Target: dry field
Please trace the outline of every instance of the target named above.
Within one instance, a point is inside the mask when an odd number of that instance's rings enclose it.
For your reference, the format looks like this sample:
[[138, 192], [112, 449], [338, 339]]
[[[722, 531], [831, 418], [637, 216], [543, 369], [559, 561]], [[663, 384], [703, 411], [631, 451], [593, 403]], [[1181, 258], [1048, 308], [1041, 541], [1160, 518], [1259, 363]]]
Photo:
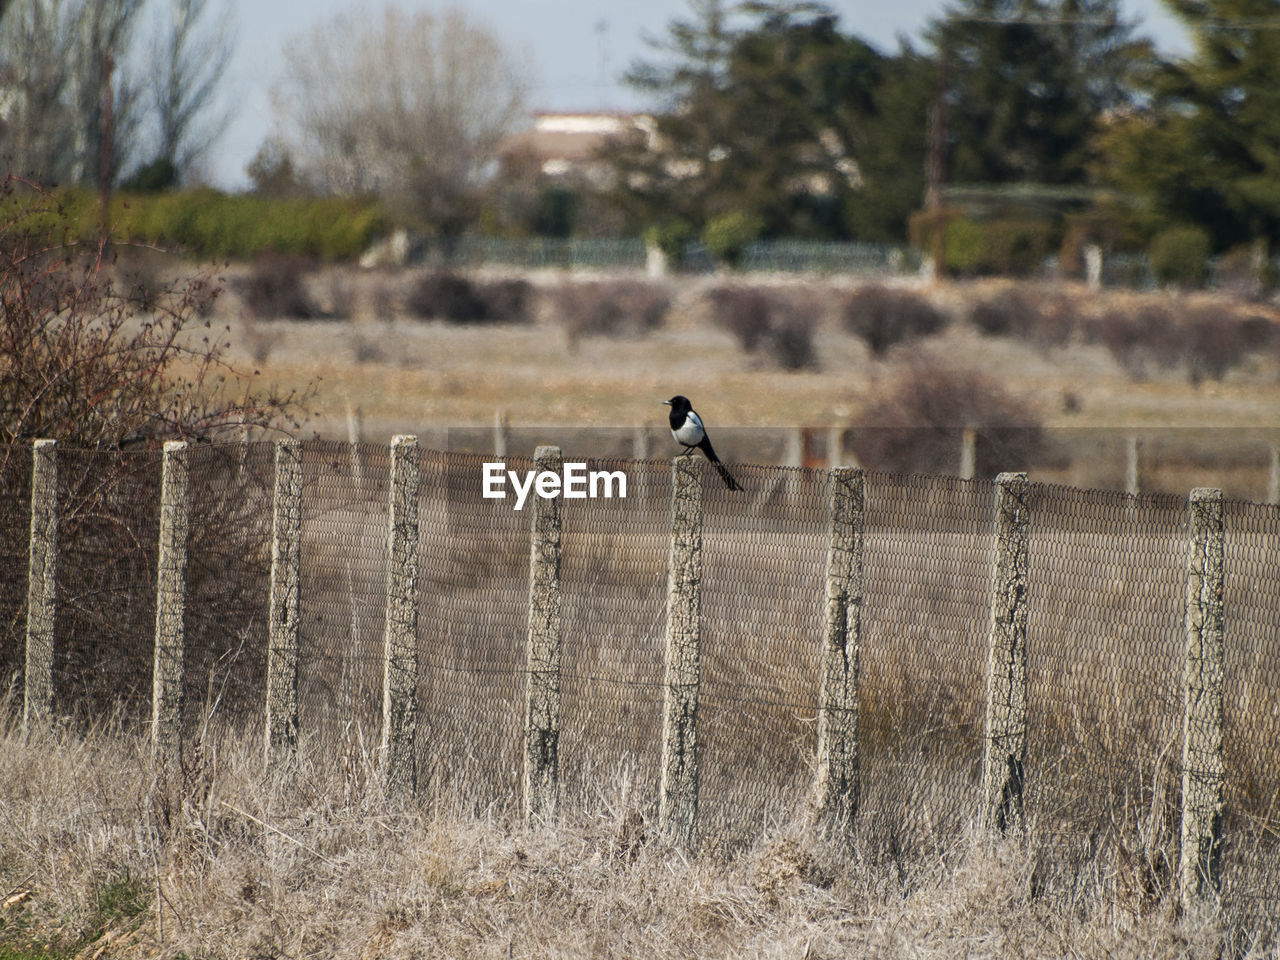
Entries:
[[[1123, 485], [1125, 435], [1133, 431], [1151, 435], [1144, 442], [1143, 487], [1178, 493], [1196, 485], [1220, 485], [1236, 497], [1263, 499], [1269, 478], [1269, 448], [1280, 439], [1280, 352], [1251, 355], [1221, 380], [1190, 384], [1185, 368], [1150, 366], [1135, 379], [1104, 346], [1079, 339], [1048, 347], [1014, 337], [981, 335], [965, 318], [974, 305], [1016, 287], [1002, 280], [925, 285], [913, 278], [895, 278], [894, 287], [914, 291], [954, 320], [942, 332], [897, 344], [879, 357], [840, 325], [840, 306], [866, 280], [819, 276], [680, 277], [661, 284], [672, 305], [663, 325], [645, 334], [574, 336], [557, 309], [556, 295], [574, 286], [635, 281], [635, 277], [550, 271], [522, 274], [535, 291], [529, 324], [471, 325], [416, 318], [400, 306], [423, 271], [364, 272], [334, 267], [310, 276], [307, 288], [321, 311], [338, 319], [307, 320], [255, 319], [246, 311], [234, 273], [219, 308], [241, 365], [261, 370], [265, 381], [291, 387], [316, 386], [307, 429], [325, 437], [346, 438], [354, 427], [366, 439], [384, 442], [397, 432], [414, 432], [431, 444], [444, 445], [446, 428], [491, 426], [500, 415], [514, 428], [663, 427], [662, 399], [683, 392], [729, 437], [727, 460], [768, 458], [748, 441], [734, 442], [733, 428], [826, 427], [852, 423], [919, 365], [983, 372], [998, 380], [1047, 430], [1055, 456], [1033, 466], [1033, 479], [1109, 488]], [[792, 314], [812, 323], [816, 368], [784, 371], [766, 351], [746, 353], [732, 334], [713, 321], [709, 293], [734, 283], [768, 290], [789, 302]], [[1280, 311], [1273, 304], [1247, 304], [1214, 295], [1108, 291], [1093, 295], [1078, 285], [1016, 284], [1032, 300], [1069, 308], [1082, 316], [1213, 307], [1280, 323]], [[484, 272], [471, 275], [481, 283], [513, 278]]]
[[203, 741], [176, 770], [153, 765], [145, 740], [101, 727], [86, 735], [60, 730], [26, 733], [8, 724], [0, 735], [0, 955], [7, 958], [480, 957], [1020, 957], [1207, 958], [1216, 956], [1217, 927], [1206, 917], [1178, 917], [1128, 882], [1130, 874], [1102, 853], [1080, 863], [1070, 883], [1045, 883], [1036, 853], [1045, 840], [1033, 825], [1025, 838], [996, 842], [970, 832], [948, 848], [882, 852], [839, 844], [809, 821], [762, 832], [750, 847], [728, 856], [683, 854], [653, 830], [623, 775], [602, 787], [591, 809], [553, 827], [526, 831], [512, 825], [505, 812], [462, 816], [444, 804], [427, 811], [386, 800], [368, 755], [338, 768], [305, 751], [295, 769], [264, 774], [256, 743]]

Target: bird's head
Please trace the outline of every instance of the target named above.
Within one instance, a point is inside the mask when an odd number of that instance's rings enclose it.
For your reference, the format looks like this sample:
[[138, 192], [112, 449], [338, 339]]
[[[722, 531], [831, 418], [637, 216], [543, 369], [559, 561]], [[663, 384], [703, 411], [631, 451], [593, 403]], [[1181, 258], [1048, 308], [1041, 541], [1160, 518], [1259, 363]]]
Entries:
[[689, 400], [682, 395], [677, 395], [662, 403], [672, 407], [674, 411], [681, 413], [687, 413], [691, 408], [691, 404]]

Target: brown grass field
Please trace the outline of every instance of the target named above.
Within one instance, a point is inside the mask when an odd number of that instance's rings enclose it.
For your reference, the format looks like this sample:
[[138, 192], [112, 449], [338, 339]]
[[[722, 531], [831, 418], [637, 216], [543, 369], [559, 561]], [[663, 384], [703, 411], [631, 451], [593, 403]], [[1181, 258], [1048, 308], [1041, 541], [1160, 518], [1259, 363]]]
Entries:
[[[395, 306], [420, 272], [359, 274], [334, 267], [308, 281], [314, 300], [321, 308], [334, 304], [333, 289], [343, 289], [348, 314], [339, 319], [303, 321], [248, 319], [233, 286], [219, 307], [240, 366], [261, 371], [263, 381], [291, 388], [315, 386], [307, 429], [325, 437], [346, 438], [354, 419], [365, 439], [383, 442], [400, 432], [424, 434], [447, 427], [489, 427], [500, 414], [514, 427], [663, 427], [661, 400], [683, 391], [723, 433], [739, 428], [848, 425], [911, 369], [924, 363], [945, 368], [980, 371], [1000, 381], [1044, 426], [1061, 454], [1033, 471], [1033, 478], [1084, 486], [1119, 486], [1124, 470], [1118, 462], [1099, 470], [1088, 436], [1108, 436], [1108, 459], [1119, 460], [1125, 433], [1162, 433], [1145, 453], [1143, 487], [1181, 493], [1193, 485], [1221, 485], [1233, 496], [1261, 500], [1268, 481], [1267, 449], [1280, 439], [1280, 352], [1252, 354], [1220, 380], [1191, 384], [1184, 369], [1151, 367], [1135, 380], [1102, 345], [1077, 341], [1045, 348], [1018, 338], [984, 336], [963, 319], [974, 304], [1013, 288], [1030, 298], [1091, 315], [1117, 310], [1218, 308], [1280, 322], [1280, 310], [1269, 304], [1246, 304], [1212, 294], [1112, 291], [1092, 293], [1075, 284], [1012, 284], [996, 280], [933, 284], [900, 277], [894, 285], [915, 291], [955, 320], [939, 334], [902, 343], [878, 358], [839, 325], [842, 298], [867, 281], [825, 277], [680, 277], [662, 283], [672, 302], [664, 325], [646, 335], [572, 337], [557, 314], [554, 293], [570, 285], [620, 282], [617, 276], [545, 272], [526, 274], [535, 291], [532, 323], [516, 326], [467, 325], [417, 319]], [[709, 316], [708, 291], [736, 283], [772, 290], [813, 326], [817, 368], [797, 372], [782, 370], [764, 351], [749, 354]]]
[[762, 957], [1037, 957], [1192, 958], [1217, 956], [1218, 930], [1212, 917], [1178, 916], [1127, 882], [1129, 874], [1103, 855], [1081, 864], [1071, 884], [1046, 887], [1038, 864], [1042, 835], [996, 842], [970, 830], [946, 848], [888, 857], [837, 842], [805, 819], [764, 833], [748, 848], [730, 857], [686, 854], [651, 832], [623, 776], [603, 785], [591, 810], [552, 828], [520, 830], [503, 815], [416, 808], [385, 799], [368, 756], [339, 770], [306, 752], [288, 773], [264, 774], [257, 743], [204, 741], [176, 770], [154, 765], [145, 740], [109, 730], [23, 732], [10, 724], [0, 734], [0, 955], [7, 958], [480, 957]]

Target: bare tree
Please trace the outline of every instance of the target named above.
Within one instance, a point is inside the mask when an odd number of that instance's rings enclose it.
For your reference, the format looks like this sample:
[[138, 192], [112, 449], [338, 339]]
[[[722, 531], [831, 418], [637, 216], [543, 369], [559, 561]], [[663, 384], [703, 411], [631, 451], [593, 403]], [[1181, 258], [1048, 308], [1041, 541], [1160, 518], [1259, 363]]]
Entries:
[[150, 166], [173, 181], [181, 180], [207, 151], [226, 126], [230, 115], [213, 111], [214, 96], [230, 62], [232, 33], [227, 16], [210, 23], [208, 0], [169, 0], [167, 18], [155, 43], [153, 59], [156, 69], [151, 82], [151, 98], [157, 137], [156, 151]]
[[62, 181], [70, 176], [74, 136], [67, 96], [71, 83], [75, 38], [74, 26], [79, 13], [79, 4], [59, 0], [20, 0], [10, 5], [0, 23], [0, 63], [5, 69], [4, 126], [0, 133], [0, 151], [13, 170], [39, 175], [50, 181]]
[[[105, 168], [113, 179], [129, 162], [138, 127], [139, 88], [129, 75], [125, 60], [134, 38], [134, 29], [144, 0], [86, 0], [81, 5], [78, 23], [79, 33], [73, 65], [72, 104], [77, 140], [71, 179], [78, 183], [96, 183], [104, 166], [103, 150], [109, 151]], [[104, 91], [113, 97], [109, 124], [102, 123], [106, 105]]]
[[[123, 64], [129, 49], [142, 0], [11, 0], [0, 22], [0, 63], [7, 75], [0, 148], [13, 169], [35, 175], [47, 182], [93, 183], [98, 180], [107, 127], [103, 122], [109, 63]], [[134, 142], [138, 113], [137, 88], [124, 71], [116, 69], [111, 79], [114, 137], [109, 169], [117, 173], [127, 160], [127, 151]]]
[[341, 193], [369, 192], [382, 194], [425, 227], [447, 233], [458, 229], [469, 220], [469, 203], [495, 156], [499, 145], [525, 111], [525, 72], [522, 62], [489, 31], [456, 8], [439, 15], [423, 12], [406, 14], [389, 5], [377, 19], [342, 15], [289, 44], [285, 52], [285, 76], [275, 91], [275, 105], [285, 136], [304, 174], [328, 190]]

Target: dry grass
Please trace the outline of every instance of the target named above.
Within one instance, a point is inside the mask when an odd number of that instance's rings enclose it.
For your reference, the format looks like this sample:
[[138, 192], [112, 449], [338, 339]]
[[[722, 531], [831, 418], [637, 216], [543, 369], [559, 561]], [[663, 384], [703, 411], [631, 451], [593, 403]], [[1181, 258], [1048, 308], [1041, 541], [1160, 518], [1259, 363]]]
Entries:
[[1023, 838], [995, 842], [966, 829], [947, 849], [884, 851], [871, 842], [839, 844], [811, 823], [795, 823], [765, 832], [749, 847], [733, 854], [684, 854], [658, 834], [624, 775], [605, 785], [592, 805], [554, 827], [527, 831], [513, 824], [505, 807], [478, 816], [386, 800], [377, 785], [376, 765], [367, 752], [336, 763], [321, 752], [305, 753], [290, 772], [263, 773], [256, 739], [212, 738], [192, 747], [180, 769], [157, 768], [141, 738], [109, 729], [24, 733], [8, 724], [0, 735], [0, 885], [6, 892], [0, 929], [0, 955], [14, 957], [459, 957], [901, 957], [1007, 956], [1214, 957], [1218, 932], [1212, 917], [1173, 918], [1168, 904], [1121, 885], [1106, 854], [1079, 863], [1070, 882], [1045, 882], [1036, 827]]

